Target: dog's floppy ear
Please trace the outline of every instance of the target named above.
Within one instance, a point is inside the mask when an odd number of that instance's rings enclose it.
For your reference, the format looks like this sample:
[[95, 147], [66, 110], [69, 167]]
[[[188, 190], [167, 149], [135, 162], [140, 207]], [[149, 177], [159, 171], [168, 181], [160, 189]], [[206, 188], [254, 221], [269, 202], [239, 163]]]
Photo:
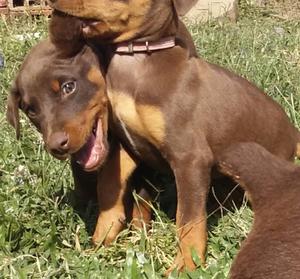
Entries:
[[20, 98], [20, 94], [17, 87], [16, 82], [14, 82], [11, 89], [9, 96], [8, 94], [7, 107], [6, 116], [9, 123], [15, 128], [17, 140], [20, 136], [20, 129], [19, 112]]
[[52, 14], [51, 20], [49, 24], [49, 34], [51, 42], [55, 45], [57, 49], [61, 54], [62, 57], [71, 57], [77, 54], [81, 50], [85, 43], [82, 32], [82, 21], [78, 18], [68, 15], [56, 10]]
[[186, 14], [198, 1], [199, 0], [173, 0], [174, 5], [176, 10], [178, 14], [178, 15], [182, 16]]

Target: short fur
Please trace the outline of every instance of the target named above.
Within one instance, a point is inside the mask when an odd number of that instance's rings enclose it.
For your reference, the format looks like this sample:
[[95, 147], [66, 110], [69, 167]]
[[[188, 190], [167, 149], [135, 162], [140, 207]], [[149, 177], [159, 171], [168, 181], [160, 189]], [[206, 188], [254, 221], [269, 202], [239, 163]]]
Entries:
[[[107, 235], [102, 240], [105, 245], [109, 244], [124, 227], [127, 221], [133, 221], [136, 226], [141, 226], [141, 219], [149, 223], [151, 214], [148, 204], [142, 201], [134, 206], [130, 191], [126, 190], [129, 178], [136, 168], [136, 164], [112, 137], [108, 138], [108, 107], [105, 82], [99, 62], [102, 60], [99, 52], [95, 52], [78, 37], [78, 20], [68, 17], [70, 25], [66, 26], [57, 21], [56, 26], [61, 29], [61, 34], [52, 39], [53, 43], [48, 39], [35, 46], [26, 57], [14, 82], [8, 99], [7, 112], [8, 121], [15, 127], [18, 139], [20, 134], [19, 108], [23, 111], [43, 136], [46, 148], [56, 158], [63, 160], [67, 158], [71, 158], [71, 166], [75, 184], [75, 193], [78, 206], [85, 206], [88, 201], [98, 199], [99, 215], [95, 235]], [[103, 134], [103, 143], [106, 149], [97, 165], [92, 169], [85, 169], [78, 163], [76, 154], [86, 145], [87, 139], [91, 133], [96, 119], [101, 119]], [[75, 79], [77, 86], [76, 91], [69, 95], [65, 95], [62, 90], [63, 83]], [[144, 183], [140, 178], [137, 183], [129, 183], [137, 186], [137, 193]], [[146, 200], [150, 198], [142, 190], [141, 195]], [[145, 175], [145, 171], [141, 171], [141, 175]]]
[[[65, 159], [67, 155], [75, 153], [82, 147], [91, 131], [95, 118], [103, 118], [103, 123], [104, 139], [107, 139], [107, 100], [105, 83], [99, 62], [100, 57], [96, 56], [90, 47], [84, 46], [80, 50], [75, 56], [66, 56], [60, 51], [48, 39], [35, 46], [27, 56], [23, 63], [19, 73], [13, 84], [11, 92], [8, 98], [7, 119], [16, 129], [18, 137], [20, 132], [18, 108], [22, 109], [27, 115], [32, 122], [42, 134], [47, 148], [54, 156], [60, 159]], [[60, 87], [67, 81], [73, 80], [77, 81], [77, 86], [75, 94], [65, 95]], [[61, 150], [57, 144], [63, 132], [66, 132], [69, 136], [68, 144], [65, 150]]]
[[248, 279], [252, 278], [259, 279], [298, 279], [300, 275], [300, 226], [299, 222], [300, 216], [300, 205], [299, 201], [300, 193], [300, 167], [279, 158], [275, 156], [259, 145], [255, 143], [241, 143], [233, 146], [224, 152], [219, 159], [219, 166], [221, 171], [225, 174], [230, 176], [244, 188], [250, 196], [252, 207], [254, 211], [254, 224], [247, 238], [243, 243], [241, 248], [232, 266], [230, 273], [230, 278], [235, 279]]
[[[108, 95], [112, 108], [112, 129], [138, 166], [141, 162], [160, 170], [172, 170], [176, 180], [178, 201], [176, 218], [177, 232], [179, 239], [179, 247], [177, 257], [172, 268], [195, 268], [191, 255], [191, 248], [195, 249], [204, 263], [205, 259], [207, 235], [206, 228], [206, 204], [211, 178], [211, 172], [216, 163], [216, 158], [230, 145], [246, 141], [255, 141], [277, 156], [290, 161], [294, 158], [299, 135], [280, 106], [250, 82], [216, 65], [211, 64], [196, 56], [193, 44], [187, 31], [178, 20], [177, 8], [187, 11], [195, 1], [173, 0], [155, 0], [109, 1], [115, 12], [111, 13], [106, 9], [105, 0], [88, 0], [89, 5], [80, 10], [74, 10], [76, 1], [57, 0], [52, 4], [55, 9], [81, 17], [92, 17], [94, 20], [84, 20], [82, 32], [95, 45], [104, 47], [107, 59], [106, 76]], [[169, 36], [176, 36], [176, 47], [149, 53], [119, 54], [114, 52], [116, 42], [125, 41], [152, 41]], [[103, 234], [93, 236], [97, 243], [103, 238]], [[50, 27], [51, 32], [54, 36], [60, 31]], [[121, 21], [120, 14], [125, 14], [126, 21]], [[55, 15], [52, 22], [57, 20]]]

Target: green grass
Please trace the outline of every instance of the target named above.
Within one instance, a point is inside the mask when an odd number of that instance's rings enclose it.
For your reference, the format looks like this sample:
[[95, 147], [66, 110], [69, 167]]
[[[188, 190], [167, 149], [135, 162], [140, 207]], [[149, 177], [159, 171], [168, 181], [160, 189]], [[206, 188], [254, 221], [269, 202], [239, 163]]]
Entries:
[[[175, 225], [158, 211], [150, 232], [124, 230], [113, 245], [107, 248], [101, 247], [95, 249], [90, 245], [91, 227], [95, 217], [92, 205], [79, 215], [72, 207], [70, 193], [73, 183], [68, 165], [54, 159], [44, 152], [41, 138], [23, 116], [21, 141], [16, 141], [14, 132], [5, 121], [5, 103], [10, 85], [25, 55], [38, 39], [31, 35], [36, 32], [41, 37], [46, 37], [46, 19], [32, 20], [28, 18], [21, 18], [8, 21], [0, 18], [0, 50], [6, 57], [6, 68], [0, 71], [0, 128], [1, 132], [0, 143], [0, 278], [161, 278], [166, 268], [171, 264], [176, 252]], [[200, 55], [210, 61], [224, 66], [251, 80], [263, 89], [283, 106], [294, 124], [299, 127], [300, 122], [299, 113], [300, 87], [299, 69], [300, 65], [300, 24], [295, 21], [282, 21], [264, 16], [255, 10], [245, 14], [237, 24], [225, 23], [210, 23], [203, 25], [190, 27]], [[252, 220], [251, 210], [246, 205], [232, 213], [227, 214], [216, 223], [212, 218], [209, 236], [207, 266], [193, 272], [180, 274], [180, 278], [226, 278], [233, 258], [250, 228]], [[26, 40], [21, 41], [18, 35], [26, 36]], [[169, 278], [179, 278], [176, 274]]]

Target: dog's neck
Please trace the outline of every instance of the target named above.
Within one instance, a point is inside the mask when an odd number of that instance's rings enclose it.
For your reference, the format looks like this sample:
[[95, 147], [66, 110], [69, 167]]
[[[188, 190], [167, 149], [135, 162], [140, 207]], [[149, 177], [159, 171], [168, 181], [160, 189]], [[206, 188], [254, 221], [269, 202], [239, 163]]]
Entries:
[[174, 11], [165, 14], [163, 20], [158, 19], [158, 20], [154, 26], [152, 21], [146, 22], [141, 28], [138, 34], [131, 40], [124, 42], [119, 43], [114, 45], [114, 51], [117, 53], [124, 53], [149, 52], [161, 50], [171, 48], [175, 46], [175, 37], [178, 32], [178, 28], [179, 20], [177, 15]]
[[154, 51], [162, 51], [166, 49], [172, 48], [176, 45], [188, 50], [191, 56], [197, 56], [196, 48], [191, 37], [184, 24], [180, 20], [176, 20], [163, 32], [156, 33], [154, 36], [140, 38], [127, 42], [116, 44], [111, 45], [109, 49], [111, 53], [118, 53], [132, 55], [135, 53], [141, 53], [150, 54]]
[[161, 38], [165, 38], [175, 36], [178, 28], [179, 20], [175, 7], [167, 5], [157, 5], [152, 8], [149, 12], [145, 18], [146, 18], [136, 34], [132, 37], [131, 41], [140, 42], [147, 42], [145, 41], [154, 42], [160, 40]]
[[171, 48], [175, 46], [175, 37], [171, 36], [173, 37], [168, 37], [162, 38], [156, 41], [151, 41], [139, 42], [133, 41], [125, 43], [120, 43], [115, 45], [115, 49], [114, 52], [117, 53], [130, 54], [144, 52], [149, 53], [160, 50]]
[[[167, 22], [166, 27], [161, 29], [157, 32], [149, 33], [145, 36], [141, 36], [137, 37], [130, 41], [122, 43], [128, 50], [128, 44], [131, 42], [140, 43], [144, 43], [148, 40], [155, 44], [159, 41], [168, 38], [175, 38], [175, 45], [184, 49], [188, 52], [188, 57], [198, 57], [197, 52], [192, 38], [189, 32], [183, 22], [173, 15], [169, 21], [163, 21]], [[96, 39], [94, 40], [92, 39], [88, 41], [92, 45], [97, 49], [103, 54], [104, 60], [102, 60], [102, 65], [105, 65], [106, 71], [110, 64], [112, 58], [116, 55], [121, 54], [122, 56], [139, 54], [140, 58], [142, 53], [145, 58], [150, 57], [152, 52], [153, 51], [148, 52], [147, 50], [142, 52], [130, 52], [128, 51], [121, 53], [116, 52], [116, 48], [118, 47], [118, 44], [112, 44], [102, 43]], [[163, 52], [168, 50], [170, 48], [161, 48], [163, 49], [156, 50], [156, 52]], [[169, 41], [171, 49], [171, 42]]]

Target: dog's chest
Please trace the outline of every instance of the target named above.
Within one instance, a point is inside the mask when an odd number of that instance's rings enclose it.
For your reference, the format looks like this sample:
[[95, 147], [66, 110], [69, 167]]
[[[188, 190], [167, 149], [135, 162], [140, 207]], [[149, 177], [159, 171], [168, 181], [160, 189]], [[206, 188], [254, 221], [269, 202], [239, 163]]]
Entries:
[[160, 149], [164, 142], [165, 138], [165, 123], [163, 114], [159, 108], [154, 106], [145, 104], [137, 103], [131, 95], [121, 92], [116, 92], [112, 90], [108, 90], [108, 95], [112, 108], [114, 119], [117, 124], [130, 144], [134, 147], [137, 145], [135, 137], [133, 137], [133, 134], [138, 136], [149, 142], [157, 148]]
[[125, 147], [138, 159], [145, 162], [149, 165], [162, 171], [169, 171], [168, 165], [163, 158], [161, 153], [163, 144], [165, 139], [165, 127], [163, 115], [156, 107], [145, 105], [137, 104], [130, 96], [123, 93], [118, 93], [110, 91], [108, 95], [112, 106], [114, 125], [117, 133]]

